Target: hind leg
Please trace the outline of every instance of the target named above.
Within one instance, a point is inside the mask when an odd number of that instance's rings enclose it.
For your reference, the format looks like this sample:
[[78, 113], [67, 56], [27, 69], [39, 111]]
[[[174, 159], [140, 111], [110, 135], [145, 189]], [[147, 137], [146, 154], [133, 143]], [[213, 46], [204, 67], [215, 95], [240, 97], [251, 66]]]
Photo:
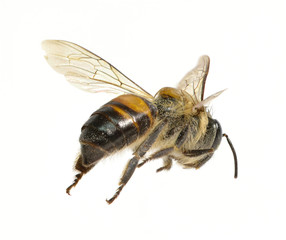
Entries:
[[70, 195], [70, 190], [77, 185], [80, 180], [84, 174], [85, 174], [89, 171], [96, 165], [99, 160], [108, 155], [108, 153], [98, 147], [93, 145], [89, 143], [81, 143], [81, 152], [76, 160], [74, 169], [80, 172], [75, 177], [74, 182], [66, 189], [66, 193]]
[[70, 195], [70, 192], [71, 188], [75, 187], [78, 183], [84, 174], [85, 174], [92, 169], [95, 165], [96, 164], [94, 164], [87, 166], [83, 165], [82, 159], [82, 155], [80, 154], [76, 160], [75, 169], [76, 170], [80, 172], [76, 175], [75, 176], [74, 182], [66, 189], [66, 193]]

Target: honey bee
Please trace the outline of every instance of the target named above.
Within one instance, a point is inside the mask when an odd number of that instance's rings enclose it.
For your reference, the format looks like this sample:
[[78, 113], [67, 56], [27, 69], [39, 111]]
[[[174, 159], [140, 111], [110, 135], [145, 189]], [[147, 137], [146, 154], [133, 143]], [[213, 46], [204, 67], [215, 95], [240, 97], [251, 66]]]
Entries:
[[112, 198], [105, 201], [110, 204], [116, 199], [133, 174], [136, 168], [142, 166], [148, 162], [159, 158], [163, 160], [163, 166], [156, 171], [169, 170], [174, 160], [184, 168], [199, 168], [207, 162], [213, 155], [215, 150], [219, 147], [222, 137], [226, 137], [234, 156], [235, 168], [235, 179], [237, 175], [237, 157], [233, 146], [227, 135], [222, 133], [222, 129], [220, 123], [212, 117], [206, 105], [212, 100], [220, 95], [223, 91], [218, 92], [204, 99], [204, 92], [206, 80], [209, 69], [210, 60], [208, 56], [200, 57], [197, 66], [185, 75], [176, 88], [166, 87], [160, 89], [154, 97], [128, 78], [105, 60], [80, 46], [70, 42], [58, 40], [46, 40], [41, 44], [46, 53], [45, 58], [52, 68], [65, 76], [70, 83], [81, 89], [91, 92], [111, 92], [119, 95], [93, 113], [81, 129], [80, 141], [81, 149], [75, 163], [75, 169], [79, 172], [75, 177], [75, 181], [65, 190], [69, 194], [71, 189], [77, 185], [82, 176], [88, 172], [101, 160], [129, 146], [133, 151], [133, 156], [129, 161], [120, 178], [119, 186]]

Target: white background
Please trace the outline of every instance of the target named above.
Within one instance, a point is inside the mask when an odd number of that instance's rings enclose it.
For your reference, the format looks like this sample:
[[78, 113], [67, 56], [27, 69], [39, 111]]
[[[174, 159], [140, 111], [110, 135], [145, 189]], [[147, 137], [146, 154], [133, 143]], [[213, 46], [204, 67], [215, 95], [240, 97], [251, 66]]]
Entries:
[[[1, 85], [0, 90], [1, 120], [0, 229], [0, 239], [198, 239], [285, 239], [286, 195], [285, 127], [286, 29], [286, 1], [180, 1], [94, 1], [15, 1], [1, 0], [0, 6], [1, 42]], [[239, 176], [236, 181], [233, 177], [233, 157], [225, 139], [213, 158], [199, 170], [184, 170], [175, 164], [171, 171], [156, 174], [155, 170], [161, 165], [161, 160], [155, 161], [137, 170], [119, 198], [111, 205], [106, 204], [105, 199], [111, 197], [117, 187], [117, 183], [125, 164], [131, 156], [131, 152], [117, 155], [111, 159], [100, 162], [71, 192], [71, 197], [65, 193], [65, 189], [73, 180], [72, 166], [79, 147], [78, 139], [81, 126], [96, 109], [113, 97], [105, 94], [89, 94], [70, 86], [61, 75], [54, 72], [44, 60], [40, 44], [43, 39], [61, 39], [75, 42], [103, 57], [144, 88], [153, 94], [162, 87], [175, 86], [187, 71], [194, 67], [200, 55], [207, 54], [211, 57], [210, 71], [206, 87], [206, 96], [225, 88], [229, 89], [212, 103], [213, 117], [219, 120], [224, 130], [231, 138], [239, 157]]]

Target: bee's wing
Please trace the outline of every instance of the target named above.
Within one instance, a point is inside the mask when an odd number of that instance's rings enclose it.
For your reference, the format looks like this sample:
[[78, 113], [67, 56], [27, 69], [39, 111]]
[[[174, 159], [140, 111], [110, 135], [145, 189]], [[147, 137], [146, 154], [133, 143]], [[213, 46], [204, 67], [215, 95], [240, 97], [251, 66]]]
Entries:
[[178, 88], [186, 91], [190, 94], [195, 97], [197, 101], [202, 101], [204, 96], [205, 83], [209, 69], [210, 60], [208, 56], [205, 55], [200, 57], [196, 67], [186, 74], [183, 79], [179, 82], [178, 87]]
[[124, 75], [114, 67], [103, 59], [80, 46], [70, 42], [59, 40], [46, 40], [42, 42], [42, 47], [46, 52], [45, 58], [52, 68], [65, 76], [70, 83], [83, 90], [91, 92], [100, 92], [127, 93], [139, 95], [148, 99], [153, 99], [153, 96], [151, 95], [139, 86]]

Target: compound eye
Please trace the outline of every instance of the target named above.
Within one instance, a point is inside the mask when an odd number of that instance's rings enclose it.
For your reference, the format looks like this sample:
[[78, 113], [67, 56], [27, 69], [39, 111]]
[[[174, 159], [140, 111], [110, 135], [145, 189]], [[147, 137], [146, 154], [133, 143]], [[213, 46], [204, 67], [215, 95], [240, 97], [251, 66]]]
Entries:
[[213, 128], [215, 133], [216, 133], [215, 138], [213, 142], [212, 148], [216, 150], [219, 146], [222, 138], [222, 129], [220, 124], [217, 120], [213, 119], [212, 128]]

